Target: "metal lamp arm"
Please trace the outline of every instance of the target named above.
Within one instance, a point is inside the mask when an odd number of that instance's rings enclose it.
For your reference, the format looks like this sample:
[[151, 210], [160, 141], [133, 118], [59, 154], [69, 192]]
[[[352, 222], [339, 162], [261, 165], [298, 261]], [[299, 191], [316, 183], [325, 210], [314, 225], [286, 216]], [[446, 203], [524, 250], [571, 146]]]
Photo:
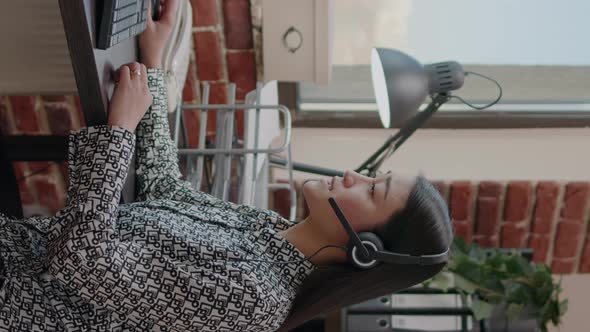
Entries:
[[[402, 127], [396, 134], [390, 136], [384, 144], [360, 166], [355, 171], [359, 173], [367, 171], [369, 176], [375, 176], [382, 163], [394, 153], [418, 128], [422, 127], [427, 120], [439, 109], [441, 105], [451, 99], [450, 94], [446, 93], [440, 93], [435, 96], [424, 111], [420, 112], [409, 121], [406, 126]], [[343, 176], [343, 171], [320, 167], [303, 163], [293, 162], [293, 170], [309, 173], [328, 176]], [[284, 159], [278, 157], [271, 157], [271, 164], [283, 166], [287, 163]]]
[[391, 136], [382, 146], [359, 167], [355, 171], [359, 173], [366, 171], [368, 172], [370, 176], [375, 176], [382, 163], [394, 153], [418, 128], [422, 127], [427, 120], [439, 109], [441, 105], [450, 99], [450, 95], [446, 93], [442, 93], [436, 95], [424, 111], [420, 112], [409, 121], [406, 126], [402, 127], [396, 134]]

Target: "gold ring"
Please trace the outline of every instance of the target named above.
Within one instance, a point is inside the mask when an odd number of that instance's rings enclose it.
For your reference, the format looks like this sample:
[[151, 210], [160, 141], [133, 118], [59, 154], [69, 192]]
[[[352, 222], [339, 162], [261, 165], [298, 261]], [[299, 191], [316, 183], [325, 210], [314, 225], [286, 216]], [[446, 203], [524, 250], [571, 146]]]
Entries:
[[131, 73], [137, 75], [137, 76], [141, 76], [141, 71], [138, 69], [133, 70]]

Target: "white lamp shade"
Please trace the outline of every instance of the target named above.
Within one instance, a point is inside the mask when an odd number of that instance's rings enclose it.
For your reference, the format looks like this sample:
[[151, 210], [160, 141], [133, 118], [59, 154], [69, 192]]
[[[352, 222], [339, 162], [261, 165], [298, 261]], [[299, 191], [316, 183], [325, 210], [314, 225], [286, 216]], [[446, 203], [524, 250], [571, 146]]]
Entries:
[[394, 49], [377, 48], [373, 48], [371, 56], [371, 67], [373, 87], [382, 123], [385, 128], [401, 124], [416, 112], [427, 96], [429, 89], [429, 80], [423, 66], [413, 58], [404, 53]]

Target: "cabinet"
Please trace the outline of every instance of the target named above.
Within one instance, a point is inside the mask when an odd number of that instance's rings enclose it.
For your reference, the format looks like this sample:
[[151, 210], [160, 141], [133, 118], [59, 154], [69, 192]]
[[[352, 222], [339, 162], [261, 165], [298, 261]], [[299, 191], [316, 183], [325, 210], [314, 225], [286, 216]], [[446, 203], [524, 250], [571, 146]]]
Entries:
[[334, 17], [333, 0], [262, 0], [262, 22], [264, 77], [265, 81], [307, 81], [325, 85], [330, 81], [331, 73]]

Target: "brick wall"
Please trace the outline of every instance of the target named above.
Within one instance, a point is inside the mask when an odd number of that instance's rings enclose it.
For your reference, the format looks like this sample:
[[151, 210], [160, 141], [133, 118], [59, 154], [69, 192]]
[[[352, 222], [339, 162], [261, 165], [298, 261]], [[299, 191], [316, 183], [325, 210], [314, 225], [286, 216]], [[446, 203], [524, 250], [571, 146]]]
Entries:
[[[486, 181], [477, 182], [469, 181], [432, 181], [448, 203], [456, 236], [462, 237], [469, 242], [473, 241], [484, 247], [502, 247], [506, 248], [529, 247], [534, 250], [534, 261], [548, 264], [554, 273], [590, 273], [590, 228], [588, 224], [590, 205], [590, 182], [524, 181], [512, 181], [508, 182]], [[276, 210], [284, 216], [288, 217], [290, 197], [286, 190], [278, 190], [273, 193], [271, 202]], [[307, 215], [308, 211], [300, 191], [298, 189], [298, 219], [302, 219]], [[302, 181], [297, 183], [297, 188], [301, 185]]]
[[[78, 96], [0, 96], [0, 129], [4, 135], [67, 135], [71, 129], [76, 130], [84, 126], [84, 119], [80, 109]], [[42, 162], [12, 162], [17, 177], [23, 206], [23, 212], [25, 216], [40, 215], [50, 215], [55, 213], [65, 204], [65, 195], [67, 187], [67, 167], [65, 163], [61, 163], [41, 161]]]
[[[204, 82], [210, 82], [210, 104], [227, 103], [226, 84], [232, 81], [237, 87], [236, 102], [243, 102], [245, 94], [256, 87], [257, 75], [249, 0], [191, 0], [193, 20], [193, 43], [191, 51], [191, 61], [187, 79], [183, 92], [184, 101], [190, 103], [200, 103], [200, 90]], [[50, 134], [67, 135], [70, 130], [77, 130], [85, 125], [78, 98], [74, 95], [64, 96], [40, 96], [0, 96], [0, 129], [4, 135], [46, 135]], [[53, 215], [64, 205], [67, 183], [65, 163], [43, 162], [13, 162], [17, 179], [36, 172], [36, 175], [19, 180], [19, 187], [25, 216], [40, 215]], [[196, 135], [199, 125], [197, 111], [185, 111], [185, 117], [189, 133], [189, 145], [194, 147], [198, 144]], [[209, 116], [208, 127], [213, 132], [215, 127], [215, 116]], [[238, 125], [239, 134], [243, 132], [243, 127]]]

